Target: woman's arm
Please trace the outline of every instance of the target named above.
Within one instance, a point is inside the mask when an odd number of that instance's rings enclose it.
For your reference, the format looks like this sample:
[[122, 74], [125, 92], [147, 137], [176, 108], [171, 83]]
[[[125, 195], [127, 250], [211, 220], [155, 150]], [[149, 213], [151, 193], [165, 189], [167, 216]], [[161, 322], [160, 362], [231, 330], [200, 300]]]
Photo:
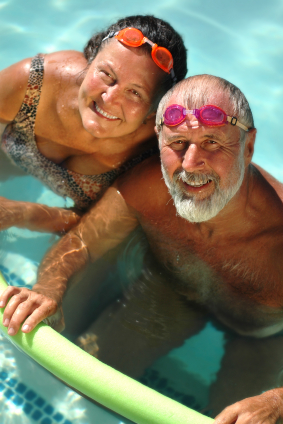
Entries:
[[32, 290], [9, 287], [0, 295], [0, 307], [5, 307], [8, 301], [3, 318], [3, 323], [8, 329], [9, 335], [15, 335], [24, 321], [23, 332], [29, 332], [41, 321], [57, 312], [61, 306], [63, 297], [66, 291], [70, 277], [83, 268], [89, 260], [94, 261], [111, 249], [115, 247], [127, 237], [138, 224], [138, 220], [129, 208], [118, 190], [113, 185], [107, 191], [99, 202], [83, 217], [78, 225], [65, 236], [47, 253], [39, 269], [38, 280]]
[[0, 123], [5, 124], [12, 122], [19, 110], [23, 101], [25, 94], [28, 82], [31, 60], [31, 58], [27, 58], [1, 71], [0, 72]]
[[51, 207], [34, 203], [10, 200], [0, 196], [0, 231], [8, 228], [14, 226], [21, 228], [26, 228], [32, 231], [59, 233], [65, 232], [69, 230], [79, 222], [81, 215], [70, 209]]

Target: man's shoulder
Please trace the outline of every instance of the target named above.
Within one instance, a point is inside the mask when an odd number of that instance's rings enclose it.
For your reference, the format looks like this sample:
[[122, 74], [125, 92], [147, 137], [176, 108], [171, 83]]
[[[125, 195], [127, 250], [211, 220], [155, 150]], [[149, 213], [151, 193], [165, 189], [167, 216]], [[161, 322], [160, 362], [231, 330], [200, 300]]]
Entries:
[[153, 203], [157, 206], [158, 203], [162, 204], [164, 201], [168, 201], [169, 193], [163, 179], [159, 155], [154, 155], [139, 164], [118, 178], [116, 186], [121, 193], [127, 203], [138, 209], [146, 203], [149, 205]]
[[256, 171], [257, 172], [259, 171], [261, 175], [270, 187], [271, 186], [277, 195], [280, 199], [283, 204], [283, 184], [279, 181], [273, 176], [264, 169], [258, 165], [257, 164], [253, 164], [252, 166]]

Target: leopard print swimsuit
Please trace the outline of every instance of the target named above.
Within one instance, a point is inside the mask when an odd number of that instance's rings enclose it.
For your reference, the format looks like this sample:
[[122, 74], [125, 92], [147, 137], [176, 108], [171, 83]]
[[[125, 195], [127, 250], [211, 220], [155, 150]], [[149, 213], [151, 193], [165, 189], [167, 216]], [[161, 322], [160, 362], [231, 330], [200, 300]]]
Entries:
[[96, 175], [83, 175], [66, 169], [48, 159], [39, 152], [36, 144], [34, 130], [37, 109], [40, 99], [41, 90], [43, 81], [44, 65], [44, 57], [39, 54], [32, 59], [27, 90], [23, 102], [19, 111], [13, 122], [7, 125], [2, 136], [1, 146], [4, 151], [10, 158], [12, 162], [28, 173], [39, 179], [53, 191], [64, 198], [68, 197], [74, 200], [76, 207], [81, 209], [85, 209], [98, 199], [120, 174], [131, 168], [145, 159], [158, 151], [157, 147], [151, 149], [127, 162], [120, 167], [104, 173]]

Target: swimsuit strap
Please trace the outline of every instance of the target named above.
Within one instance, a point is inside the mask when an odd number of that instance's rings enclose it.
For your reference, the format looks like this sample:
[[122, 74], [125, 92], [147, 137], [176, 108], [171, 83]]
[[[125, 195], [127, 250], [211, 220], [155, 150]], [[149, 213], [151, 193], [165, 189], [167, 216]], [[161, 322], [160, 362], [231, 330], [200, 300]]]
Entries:
[[37, 54], [31, 61], [30, 71], [27, 88], [23, 102], [19, 111], [15, 119], [16, 122], [22, 122], [25, 120], [26, 127], [34, 136], [35, 117], [36, 119], [37, 108], [39, 103], [42, 85], [43, 81], [44, 67], [44, 57], [39, 54]]

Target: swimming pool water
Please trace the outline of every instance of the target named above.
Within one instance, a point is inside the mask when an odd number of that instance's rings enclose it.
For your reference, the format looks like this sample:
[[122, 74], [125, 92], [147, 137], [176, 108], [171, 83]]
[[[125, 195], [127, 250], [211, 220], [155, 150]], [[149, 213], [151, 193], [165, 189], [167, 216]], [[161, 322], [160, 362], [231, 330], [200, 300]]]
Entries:
[[[201, 0], [157, 1], [144, 0], [140, 5], [128, 0], [121, 1], [118, 6], [114, 0], [106, 2], [99, 0], [47, 0], [43, 2], [31, 0], [0, 1], [0, 69], [26, 57], [62, 49], [74, 49], [81, 50], [93, 31], [104, 27], [123, 15], [140, 14], [153, 14], [169, 21], [184, 38], [189, 51], [189, 75], [209, 73], [226, 78], [241, 88], [250, 102], [258, 132], [254, 161], [283, 181], [281, 134], [281, 113], [283, 102], [283, 26], [283, 3], [279, 0], [268, 3], [262, 0], [238, 1], [237, 5], [220, 0]], [[96, 422], [106, 424], [127, 422], [105, 411], [85, 400], [58, 381], [2, 338], [0, 354], [0, 414], [4, 417], [4, 424], [34, 422], [45, 424], [60, 422], [80, 424]], [[155, 363], [143, 376], [142, 382], [196, 409], [201, 409], [207, 402], [209, 384], [214, 380], [223, 352], [223, 334], [208, 325], [200, 334]], [[32, 286], [35, 282], [37, 267], [45, 251], [56, 239], [52, 236], [13, 228], [0, 234], [0, 269], [11, 284]], [[12, 199], [35, 201], [63, 207], [70, 204], [52, 193], [30, 176], [12, 178], [0, 182], [0, 195]], [[29, 411], [24, 414], [20, 413], [27, 403]], [[50, 415], [45, 409], [49, 404], [52, 409]], [[47, 389], [40, 385], [39, 381], [45, 381]], [[31, 400], [28, 393], [37, 393]], [[181, 383], [178, 376], [186, 374]], [[209, 358], [203, 353], [210, 349]], [[193, 359], [188, 365], [187, 357]]]

